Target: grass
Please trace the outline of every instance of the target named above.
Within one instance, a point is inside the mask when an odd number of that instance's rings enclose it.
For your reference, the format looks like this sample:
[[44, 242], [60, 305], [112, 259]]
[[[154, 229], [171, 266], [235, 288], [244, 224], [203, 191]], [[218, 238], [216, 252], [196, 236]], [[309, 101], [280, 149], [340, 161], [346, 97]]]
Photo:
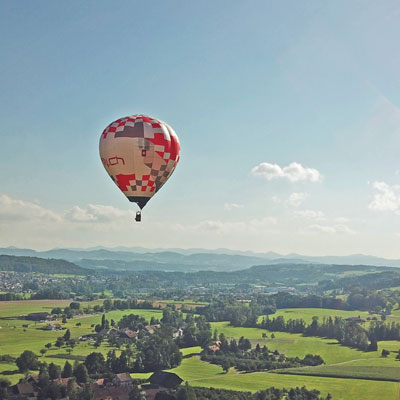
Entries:
[[[258, 343], [262, 346], [266, 345], [270, 350], [277, 350], [289, 357], [303, 357], [307, 354], [318, 354], [323, 358], [327, 365], [334, 364], [356, 360], [365, 361], [370, 365], [381, 366], [400, 366], [400, 362], [395, 360], [395, 354], [393, 353], [387, 358], [380, 357], [380, 353], [383, 348], [393, 352], [399, 350], [400, 346], [400, 342], [394, 341], [390, 341], [378, 342], [378, 352], [366, 352], [339, 345], [336, 340], [312, 337], [305, 337], [300, 334], [293, 334], [282, 332], [274, 332], [275, 338], [271, 339], [271, 332], [262, 329], [254, 328], [231, 327], [228, 322], [220, 322], [216, 323], [212, 323], [212, 329], [217, 329], [218, 333], [224, 333], [226, 337], [239, 339], [242, 336], [250, 339], [254, 347]], [[267, 333], [268, 339], [262, 339], [262, 333]]]
[[[269, 316], [271, 319], [278, 316], [283, 316], [286, 321], [290, 319], [302, 319], [309, 323], [312, 321], [312, 316], [318, 316], [321, 321], [325, 317], [332, 317], [332, 318], [336, 316], [344, 318], [355, 316], [359, 316], [364, 319], [371, 316], [368, 312], [362, 311], [356, 311], [336, 310], [332, 309], [312, 308], [288, 308], [284, 309], [280, 309], [274, 314]], [[260, 321], [263, 319], [260, 317]]]
[[[46, 331], [42, 329], [46, 324], [19, 319], [15, 319], [15, 317], [32, 312], [49, 311], [55, 307], [66, 307], [71, 301], [37, 300], [30, 301], [0, 302], [0, 354], [8, 354], [17, 357], [25, 350], [30, 350], [39, 355], [46, 343], [54, 344], [40, 359], [48, 363], [52, 362], [63, 367], [66, 360], [60, 357], [70, 357], [65, 347], [60, 348], [53, 347], [57, 337], [64, 335], [66, 331]], [[92, 324], [100, 324], [102, 313], [92, 315], [76, 317], [61, 325], [70, 330], [72, 339], [93, 332]], [[158, 310], [131, 309], [129, 310], [117, 310], [106, 313], [106, 318], [117, 322], [125, 315], [132, 313], [142, 316], [149, 322], [151, 317], [162, 318], [162, 312]], [[111, 347], [104, 341], [99, 348], [95, 348], [92, 342], [79, 342], [71, 352], [72, 358], [79, 356], [84, 357], [94, 351], [102, 352], [105, 356]], [[0, 363], [0, 376], [5, 377], [14, 383], [23, 376], [17, 372], [15, 364]], [[90, 303], [91, 306], [99, 304], [99, 300]], [[89, 303], [81, 303], [85, 306]], [[75, 325], [80, 322], [80, 326]]]
[[[345, 379], [314, 376], [307, 376], [287, 375], [263, 372], [251, 373], [238, 373], [232, 368], [227, 374], [223, 373], [222, 369], [218, 366], [201, 361], [196, 355], [183, 359], [182, 364], [178, 367], [170, 371], [178, 374], [184, 381], [188, 381], [191, 385], [196, 386], [220, 388], [234, 390], [255, 392], [273, 386], [280, 388], [286, 387], [287, 388], [305, 385], [309, 389], [316, 389], [326, 396], [328, 392], [332, 394], [334, 400], [374, 400], [378, 399], [383, 400], [397, 400], [398, 396], [398, 384], [393, 382], [386, 382], [372, 381], [357, 379]], [[135, 378], [142, 378], [146, 379], [151, 374], [131, 374]], [[198, 350], [194, 348], [184, 349], [186, 354], [196, 353]]]
[[354, 365], [335, 365], [311, 367], [295, 368], [291, 368], [286, 370], [282, 370], [278, 373], [286, 374], [290, 374], [314, 376], [336, 377], [343, 378], [357, 378], [374, 380], [378, 380], [400, 382], [400, 370], [399, 366], [362, 366], [352, 364]]

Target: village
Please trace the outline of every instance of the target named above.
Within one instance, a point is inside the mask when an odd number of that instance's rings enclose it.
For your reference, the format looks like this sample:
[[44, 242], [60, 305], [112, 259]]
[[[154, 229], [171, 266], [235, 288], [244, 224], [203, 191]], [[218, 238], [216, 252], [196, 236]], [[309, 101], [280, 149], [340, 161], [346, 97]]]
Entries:
[[[78, 390], [85, 390], [93, 394], [93, 400], [129, 400], [131, 392], [135, 389], [140, 393], [140, 399], [147, 400], [155, 400], [158, 393], [167, 391], [171, 389], [176, 389], [183, 381], [177, 374], [163, 371], [159, 371], [152, 374], [146, 383], [141, 383], [138, 388], [138, 381], [133, 379], [129, 373], [121, 373], [117, 374], [112, 378], [103, 378], [95, 379], [90, 383], [78, 383], [74, 377], [50, 379], [49, 384], [55, 388], [55, 392], [59, 392], [63, 395], [62, 399], [68, 399], [71, 392]], [[43, 384], [41, 381], [39, 374], [33, 374], [28, 376], [20, 382], [8, 388], [8, 399], [13, 400], [37, 400]]]

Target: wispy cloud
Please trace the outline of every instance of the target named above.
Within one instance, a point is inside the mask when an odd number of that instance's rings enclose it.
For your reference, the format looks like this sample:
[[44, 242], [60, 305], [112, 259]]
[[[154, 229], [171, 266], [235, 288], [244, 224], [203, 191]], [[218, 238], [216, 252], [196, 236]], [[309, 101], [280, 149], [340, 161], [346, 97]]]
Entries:
[[380, 211], [391, 211], [397, 214], [400, 214], [400, 185], [390, 185], [386, 183], [381, 181], [382, 182], [375, 182], [371, 185], [376, 192], [372, 201], [368, 206], [368, 208], [373, 210]]
[[292, 207], [298, 207], [305, 201], [308, 196], [308, 194], [303, 192], [295, 192], [291, 194], [290, 194], [289, 198], [285, 201], [285, 204]]
[[259, 176], [264, 178], [268, 180], [279, 179], [286, 179], [291, 182], [306, 181], [314, 182], [318, 182], [322, 180], [322, 176], [320, 172], [316, 169], [302, 166], [301, 163], [293, 162], [286, 166], [282, 167], [277, 164], [273, 164], [265, 162], [263, 162], [251, 169], [251, 174], [255, 176]]
[[175, 229], [180, 231], [201, 232], [214, 232], [219, 234], [240, 233], [252, 232], [253, 233], [262, 232], [273, 227], [277, 224], [277, 219], [274, 217], [266, 217], [258, 219], [251, 219], [248, 221], [232, 221], [210, 220], [204, 220], [196, 224], [190, 225], [176, 224]]
[[325, 216], [325, 215], [322, 211], [310, 210], [298, 210], [293, 213], [298, 217], [309, 219], [317, 220], [321, 221], [326, 219]]
[[225, 203], [224, 206], [223, 206], [225, 210], [230, 211], [235, 209], [239, 209], [244, 207], [244, 205], [243, 204], [231, 203]]
[[52, 221], [58, 222], [62, 220], [62, 216], [53, 211], [47, 209], [41, 206], [34, 203], [12, 198], [6, 195], [0, 195], [0, 220], [12, 222], [25, 221]]
[[353, 235], [357, 233], [358, 232], [354, 230], [344, 224], [334, 224], [330, 225], [326, 224], [322, 225], [323, 224], [314, 224], [307, 227], [307, 230], [311, 231], [316, 232], [331, 234], [348, 234]]
[[100, 205], [95, 205], [89, 204], [86, 208], [82, 208], [78, 206], [75, 206], [65, 213], [65, 219], [70, 222], [87, 223], [108, 223], [117, 221], [123, 219], [127, 219], [132, 220], [135, 216], [135, 211], [128, 211], [119, 209], [112, 206]]
[[112, 223], [127, 219], [132, 220], [135, 216], [134, 210], [123, 210], [107, 205], [96, 205], [90, 204], [86, 207], [75, 206], [65, 211], [59, 212], [54, 211], [34, 203], [18, 199], [15, 199], [7, 195], [0, 195], [0, 221], [11, 222], [32, 222], [37, 223], [37, 221], [51, 223], [84, 223], [89, 224], [93, 223], [102, 224]]

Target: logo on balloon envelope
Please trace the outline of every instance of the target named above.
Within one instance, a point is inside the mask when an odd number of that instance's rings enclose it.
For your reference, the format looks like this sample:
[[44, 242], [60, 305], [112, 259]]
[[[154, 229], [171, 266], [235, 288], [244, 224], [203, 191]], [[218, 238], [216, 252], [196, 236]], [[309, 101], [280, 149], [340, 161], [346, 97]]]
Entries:
[[164, 122], [148, 116], [140, 115], [134, 115], [129, 117], [121, 118], [111, 123], [102, 133], [100, 139], [100, 155], [103, 165], [110, 176], [127, 198], [132, 202], [136, 202], [142, 210], [146, 204], [171, 176], [179, 160], [180, 146], [178, 137], [172, 128]]

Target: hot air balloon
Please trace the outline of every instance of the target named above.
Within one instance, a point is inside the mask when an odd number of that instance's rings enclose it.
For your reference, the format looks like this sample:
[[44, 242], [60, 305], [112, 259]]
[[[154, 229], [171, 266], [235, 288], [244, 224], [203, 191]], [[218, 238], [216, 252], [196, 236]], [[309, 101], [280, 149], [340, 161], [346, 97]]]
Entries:
[[[99, 147], [101, 159], [104, 167], [109, 175], [129, 201], [137, 203], [141, 210], [166, 182], [172, 174], [179, 160], [180, 146], [178, 137], [172, 128], [166, 123], [155, 118], [143, 115], [133, 115], [116, 120], [108, 125], [101, 135]], [[136, 221], [141, 221], [141, 213], [139, 210], [136, 215]]]

